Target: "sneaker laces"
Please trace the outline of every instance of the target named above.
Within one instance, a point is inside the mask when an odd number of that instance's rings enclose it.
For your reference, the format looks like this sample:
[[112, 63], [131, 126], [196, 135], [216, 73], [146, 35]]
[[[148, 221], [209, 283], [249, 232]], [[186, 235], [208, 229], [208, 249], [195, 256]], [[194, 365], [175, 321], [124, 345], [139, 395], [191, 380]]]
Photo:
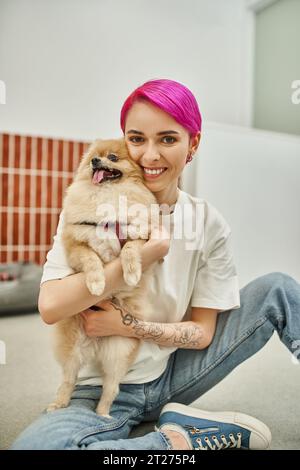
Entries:
[[[221, 441], [214, 435], [209, 438], [208, 436], [201, 438], [196, 438], [196, 441], [199, 447], [195, 447], [195, 450], [220, 450], [232, 448], [241, 448], [242, 433], [237, 433], [235, 437], [231, 432], [229, 435], [229, 441], [223, 433], [220, 437]], [[202, 438], [205, 443], [202, 442]]]

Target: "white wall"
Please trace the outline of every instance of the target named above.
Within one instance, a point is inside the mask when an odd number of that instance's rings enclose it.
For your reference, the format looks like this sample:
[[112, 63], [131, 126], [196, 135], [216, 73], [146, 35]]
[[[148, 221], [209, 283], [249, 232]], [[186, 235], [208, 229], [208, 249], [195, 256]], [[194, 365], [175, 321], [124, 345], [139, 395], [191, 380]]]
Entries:
[[6, 82], [6, 105], [0, 105], [0, 130], [6, 131], [83, 139], [120, 135], [119, 114], [123, 102], [131, 91], [146, 80], [153, 78], [169, 78], [177, 80], [191, 88], [199, 102], [204, 119], [227, 123], [245, 125], [249, 123], [249, 58], [248, 13], [243, 0], [88, 0], [0, 0], [0, 79]]
[[210, 123], [205, 123], [200, 145], [193, 161], [186, 166], [183, 175], [183, 189], [196, 196], [208, 200], [222, 213], [232, 229], [233, 247], [241, 287], [254, 278], [269, 272], [278, 271], [284, 272], [294, 277], [300, 282], [300, 210], [299, 206], [300, 196], [300, 137], [264, 131], [241, 128]]
[[[254, 80], [254, 116], [253, 125], [257, 128], [300, 135], [300, 103], [296, 104], [292, 99], [292, 95], [297, 91], [291, 86], [296, 80], [300, 80], [300, 53], [299, 49], [300, 39], [300, 0], [277, 0], [262, 11], [258, 12], [256, 16], [256, 26]], [[297, 95], [300, 96], [300, 87]]]
[[299, 240], [300, 236], [298, 201], [299, 197], [299, 140], [270, 133], [258, 133], [224, 125], [217, 129], [208, 121], [245, 125], [249, 116], [251, 93], [251, 55], [253, 24], [246, 0], [101, 0], [0, 0], [0, 79], [6, 82], [6, 105], [0, 105], [0, 130], [79, 139], [120, 136], [119, 113], [124, 100], [134, 88], [148, 79], [162, 77], [178, 80], [190, 87], [199, 102], [204, 120], [202, 140], [197, 158], [199, 166], [193, 161], [188, 171], [193, 171], [186, 190], [211, 201], [225, 216], [232, 227], [238, 267], [242, 284], [257, 275], [273, 270], [286, 271], [300, 278]]

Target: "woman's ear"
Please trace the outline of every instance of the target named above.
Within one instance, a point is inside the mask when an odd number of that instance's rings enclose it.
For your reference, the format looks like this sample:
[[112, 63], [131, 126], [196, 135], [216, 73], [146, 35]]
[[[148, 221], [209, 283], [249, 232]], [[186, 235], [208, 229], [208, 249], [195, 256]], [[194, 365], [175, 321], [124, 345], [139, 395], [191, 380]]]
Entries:
[[197, 150], [200, 143], [201, 136], [201, 132], [199, 131], [194, 137], [190, 139], [191, 146], [190, 149], [190, 153], [191, 151], [193, 155]]

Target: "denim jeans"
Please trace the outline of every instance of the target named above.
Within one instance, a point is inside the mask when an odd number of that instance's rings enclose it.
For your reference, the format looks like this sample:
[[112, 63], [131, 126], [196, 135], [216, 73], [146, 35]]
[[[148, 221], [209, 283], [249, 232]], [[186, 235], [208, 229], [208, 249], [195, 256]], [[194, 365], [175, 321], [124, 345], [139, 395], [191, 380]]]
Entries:
[[162, 408], [167, 402], [175, 402], [188, 405], [194, 401], [218, 383], [236, 367], [263, 347], [275, 331], [291, 353], [296, 353], [295, 344], [300, 344], [300, 284], [286, 273], [274, 272], [256, 278], [240, 290], [241, 305], [239, 309], [229, 310], [218, 315], [215, 336], [209, 347], [203, 350], [178, 349], [170, 356], [166, 370], [159, 378], [145, 384], [120, 384], [120, 392], [111, 409], [111, 419], [98, 416], [95, 411], [101, 392], [101, 386], [76, 386], [69, 408], [54, 411], [48, 414], [44, 411], [30, 426], [23, 431], [12, 445], [11, 449], [33, 449], [104, 450], [125, 449], [136, 450], [140, 449], [149, 450], [172, 449], [171, 442], [163, 432], [153, 431], [141, 437], [128, 438], [132, 427], [144, 421], [152, 421], [157, 419]]

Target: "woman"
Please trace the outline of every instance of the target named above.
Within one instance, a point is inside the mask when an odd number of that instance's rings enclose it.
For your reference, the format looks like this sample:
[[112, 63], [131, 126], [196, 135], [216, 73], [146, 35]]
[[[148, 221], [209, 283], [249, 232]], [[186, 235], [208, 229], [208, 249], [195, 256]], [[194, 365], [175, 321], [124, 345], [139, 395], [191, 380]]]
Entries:
[[[112, 419], [97, 416], [95, 410], [101, 391], [101, 379], [93, 369], [84, 369], [81, 373], [69, 407], [49, 414], [44, 413], [20, 435], [12, 449], [224, 449], [229, 447], [257, 449], [264, 449], [269, 446], [271, 437], [268, 427], [253, 417], [238, 413], [209, 413], [187, 406], [225, 377], [238, 365], [262, 348], [276, 330], [284, 344], [293, 352], [292, 343], [300, 337], [300, 286], [294, 279], [283, 273], [271, 273], [255, 279], [239, 291], [237, 277], [230, 245], [230, 228], [220, 213], [209, 202], [191, 196], [178, 188], [178, 180], [185, 166], [193, 157], [199, 145], [201, 133], [201, 117], [195, 97], [185, 86], [175, 81], [163, 79], [148, 81], [134, 91], [126, 100], [121, 111], [121, 126], [130, 155], [143, 168], [145, 184], [156, 196], [158, 203], [170, 209], [163, 216], [171, 231], [171, 236], [163, 224], [160, 231], [151, 234], [142, 251], [143, 270], [164, 255], [165, 262], [157, 267], [149, 293], [152, 302], [168, 321], [167, 323], [143, 322], [134, 319], [129, 312], [121, 312], [110, 302], [105, 300], [116, 286], [123, 284], [121, 261], [117, 259], [105, 266], [106, 287], [102, 297], [92, 296], [86, 288], [83, 273], [75, 273], [68, 267], [60, 239], [62, 214], [52, 249], [48, 254], [41, 283], [39, 307], [43, 320], [50, 324], [80, 312], [85, 319], [85, 331], [90, 336], [121, 335], [143, 339], [138, 357], [120, 387], [120, 392], [111, 409]], [[192, 215], [196, 215], [200, 228], [194, 238], [194, 246], [187, 248], [187, 238], [174, 236], [180, 220], [189, 223]], [[128, 439], [130, 429], [141, 422], [158, 420], [154, 431], [142, 437]], [[96, 304], [103, 310], [97, 313], [89, 308]], [[188, 215], [182, 215], [187, 204], [192, 210]]]

